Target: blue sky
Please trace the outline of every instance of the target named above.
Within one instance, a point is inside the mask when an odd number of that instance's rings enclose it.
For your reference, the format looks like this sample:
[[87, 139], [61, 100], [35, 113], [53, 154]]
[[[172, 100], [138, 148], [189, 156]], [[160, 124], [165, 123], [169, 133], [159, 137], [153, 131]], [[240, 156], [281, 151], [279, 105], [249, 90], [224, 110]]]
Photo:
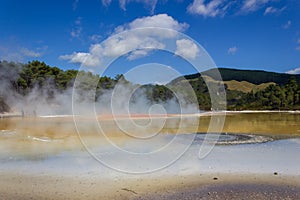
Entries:
[[[4, 60], [25, 62], [37, 59], [43, 61], [52, 66], [57, 66], [64, 69], [78, 69], [80, 65], [99, 64], [103, 58], [95, 54], [110, 54], [117, 46], [101, 46], [101, 42], [121, 30], [129, 30], [149, 25], [157, 27], [170, 28], [185, 34], [203, 46], [218, 66], [223, 66], [242, 69], [260, 69], [270, 71], [296, 73], [300, 73], [300, 1], [296, 0], [239, 0], [235, 1], [225, 0], [193, 0], [189, 1], [177, 0], [85, 0], [67, 0], [61, 1], [51, 0], [28, 0], [24, 1], [10, 0], [1, 0], [0, 5], [0, 60]], [[183, 61], [179, 62], [177, 58], [163, 59], [163, 55], [157, 52], [140, 51], [139, 54], [122, 55], [117, 63], [124, 66], [114, 66], [107, 74], [113, 76], [118, 73], [123, 73], [136, 63], [143, 64], [147, 61], [160, 63], [174, 67], [184, 74], [195, 72]], [[193, 48], [189, 48], [189, 55], [193, 54]], [[84, 62], [82, 58], [88, 59], [89, 63]], [[139, 59], [145, 59], [142, 63]], [[150, 45], [160, 45], [155, 43]]]

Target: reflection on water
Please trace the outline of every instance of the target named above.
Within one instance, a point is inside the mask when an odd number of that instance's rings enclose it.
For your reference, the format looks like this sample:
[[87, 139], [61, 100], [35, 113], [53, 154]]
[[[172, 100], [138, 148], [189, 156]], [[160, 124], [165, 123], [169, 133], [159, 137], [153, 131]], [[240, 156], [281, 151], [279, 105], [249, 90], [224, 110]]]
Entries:
[[[58, 154], [63, 151], [76, 150], [81, 151], [83, 148], [76, 131], [72, 117], [64, 117], [56, 118], [9, 118], [0, 120], [0, 156], [8, 158], [28, 157], [30, 159], [41, 159], [50, 155]], [[223, 132], [228, 133], [220, 136], [219, 144], [227, 144], [241, 143], [241, 141], [246, 141], [243, 143], [263, 142], [271, 140], [270, 137], [275, 138], [281, 138], [296, 137], [300, 136], [300, 114], [280, 113], [245, 113], [241, 114], [227, 114]], [[109, 119], [100, 119], [99, 121], [104, 131], [109, 134], [108, 136], [112, 142], [122, 147], [126, 146], [130, 137], [122, 132], [113, 120]], [[207, 131], [210, 120], [210, 116], [201, 116], [198, 123], [189, 123], [188, 117], [184, 119], [183, 128], [180, 133], [195, 133], [195, 129], [202, 133]], [[101, 146], [101, 137], [91, 124], [88, 119], [84, 119], [86, 126], [85, 136], [90, 142], [96, 146]], [[178, 133], [178, 128], [180, 119], [175, 117], [167, 119], [160, 134], [171, 134]], [[144, 121], [148, 122], [148, 118], [144, 119], [135, 119], [137, 124], [143, 124]], [[196, 140], [203, 140], [204, 135], [197, 135]], [[253, 134], [264, 135], [268, 135], [271, 137], [253, 136]], [[239, 135], [232, 135], [237, 132]]]
[[[216, 145], [227, 145], [246, 144], [250, 144], [263, 143], [271, 141], [273, 141], [273, 139], [271, 137], [258, 135], [238, 134], [228, 133], [222, 133], [219, 135], [214, 136], [218, 138]], [[204, 140], [206, 136], [206, 134], [204, 133], [198, 133], [195, 138], [194, 142], [199, 143], [201, 144]], [[210, 142], [209, 140], [208, 138], [208, 142]], [[214, 133], [210, 134], [213, 135], [213, 134]]]
[[[237, 133], [260, 134], [268, 134], [266, 135], [272, 134], [284, 137], [291, 137], [300, 136], [300, 113], [295, 114], [291, 113], [241, 113], [239, 114], [226, 114], [226, 120], [224, 125], [223, 132]], [[207, 125], [209, 122], [209, 117], [202, 117], [200, 121], [199, 132], [205, 132], [207, 129]]]

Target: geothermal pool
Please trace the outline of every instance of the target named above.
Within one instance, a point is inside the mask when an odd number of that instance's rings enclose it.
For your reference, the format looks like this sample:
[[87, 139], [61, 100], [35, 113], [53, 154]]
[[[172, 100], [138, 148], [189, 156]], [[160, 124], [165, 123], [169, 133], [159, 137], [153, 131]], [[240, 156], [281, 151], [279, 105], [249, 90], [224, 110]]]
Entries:
[[[173, 116], [168, 118], [162, 130], [151, 140], [144, 140], [140, 143], [128, 136], [123, 136], [122, 132], [111, 119], [99, 119], [106, 132], [109, 132], [108, 138], [115, 146], [108, 145], [103, 136], [94, 133], [92, 128], [86, 128], [85, 134], [79, 137], [76, 131], [72, 117], [67, 116], [59, 117], [18, 118], [0, 119], [0, 173], [3, 181], [0, 185], [0, 190], [6, 199], [17, 199], [25, 196], [37, 198], [47, 195], [57, 199], [74, 198], [83, 198], [87, 195], [93, 194], [89, 199], [97, 194], [104, 198], [115, 197], [119, 195], [123, 198], [135, 198], [139, 194], [150, 192], [156, 192], [162, 188], [166, 189], [196, 185], [215, 184], [214, 180], [217, 176], [219, 183], [235, 180], [239, 182], [247, 180], [261, 182], [269, 180], [273, 183], [299, 185], [300, 179], [300, 159], [298, 155], [300, 151], [300, 115], [288, 113], [243, 113], [245, 114], [227, 114], [223, 130], [214, 147], [205, 158], [199, 158], [199, 152], [207, 134], [203, 134], [208, 128], [210, 116], [201, 116], [199, 120], [186, 121], [187, 125], [181, 129], [182, 133], [176, 133], [179, 118]], [[186, 151], [172, 163], [167, 162], [179, 148]], [[168, 149], [152, 156], [148, 154], [171, 142]], [[147, 118], [137, 118], [137, 124], [147, 124]], [[119, 147], [126, 152], [136, 153], [132, 157], [119, 152]], [[132, 174], [132, 172], [143, 172], [147, 169], [159, 169], [154, 172]], [[83, 119], [83, 124], [87, 127], [91, 127], [89, 119]], [[89, 147], [88, 152], [82, 142]], [[77, 195], [71, 195], [75, 190]], [[197, 132], [190, 132], [196, 128]], [[133, 157], [140, 154], [139, 158]], [[213, 137], [216, 133], [210, 133]], [[296, 194], [300, 194], [298, 189]], [[176, 135], [177, 139], [173, 140]], [[8, 190], [9, 186], [13, 187]]]

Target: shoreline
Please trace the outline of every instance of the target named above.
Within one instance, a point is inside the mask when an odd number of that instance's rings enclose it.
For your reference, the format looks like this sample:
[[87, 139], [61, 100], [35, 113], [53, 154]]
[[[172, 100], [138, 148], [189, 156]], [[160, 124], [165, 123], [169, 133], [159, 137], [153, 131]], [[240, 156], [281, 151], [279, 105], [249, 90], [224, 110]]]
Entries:
[[0, 119], [3, 118], [10, 118], [23, 117], [21, 113], [0, 113]]
[[[285, 113], [296, 114], [300, 114], [300, 110], [247, 110], [235, 111], [229, 110], [225, 110], [223, 111], [205, 111], [197, 113], [185, 114], [168, 114], [164, 115], [158, 114], [151, 115], [145, 114], [133, 114], [129, 115], [130, 117], [130, 118], [137, 119], [148, 119], [149, 117], [154, 118], [167, 118], [188, 117], [193, 117], [210, 116], [228, 114], [241, 114], [262, 113]], [[3, 118], [21, 118], [19, 117], [32, 118], [36, 117], [39, 118], [71, 118], [75, 115], [70, 114], [52, 115], [40, 115], [36, 116], [26, 115], [24, 116], [20, 113], [0, 113], [0, 119]], [[125, 119], [129, 118], [128, 116], [128, 115], [114, 115], [116, 116], [106, 114], [104, 115], [99, 114], [101, 115], [97, 115], [97, 118], [101, 120], [120, 119]], [[81, 116], [77, 116], [78, 118], [83, 117]], [[85, 117], [87, 116], [82, 116]]]

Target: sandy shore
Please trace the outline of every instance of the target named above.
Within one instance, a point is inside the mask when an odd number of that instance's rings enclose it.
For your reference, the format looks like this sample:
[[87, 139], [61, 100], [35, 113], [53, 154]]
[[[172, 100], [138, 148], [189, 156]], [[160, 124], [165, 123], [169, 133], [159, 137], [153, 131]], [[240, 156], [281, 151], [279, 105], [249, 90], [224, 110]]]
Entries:
[[256, 175], [234, 174], [196, 174], [188, 176], [156, 177], [128, 175], [126, 179], [122, 178], [118, 179], [101, 179], [101, 177], [83, 177], [79, 176], [69, 177], [60, 176], [40, 175], [33, 176], [17, 174], [1, 174], [0, 191], [0, 199], [14, 200], [23, 199], [124, 199], [259, 199], [300, 199], [300, 181], [299, 177], [275, 175]]

